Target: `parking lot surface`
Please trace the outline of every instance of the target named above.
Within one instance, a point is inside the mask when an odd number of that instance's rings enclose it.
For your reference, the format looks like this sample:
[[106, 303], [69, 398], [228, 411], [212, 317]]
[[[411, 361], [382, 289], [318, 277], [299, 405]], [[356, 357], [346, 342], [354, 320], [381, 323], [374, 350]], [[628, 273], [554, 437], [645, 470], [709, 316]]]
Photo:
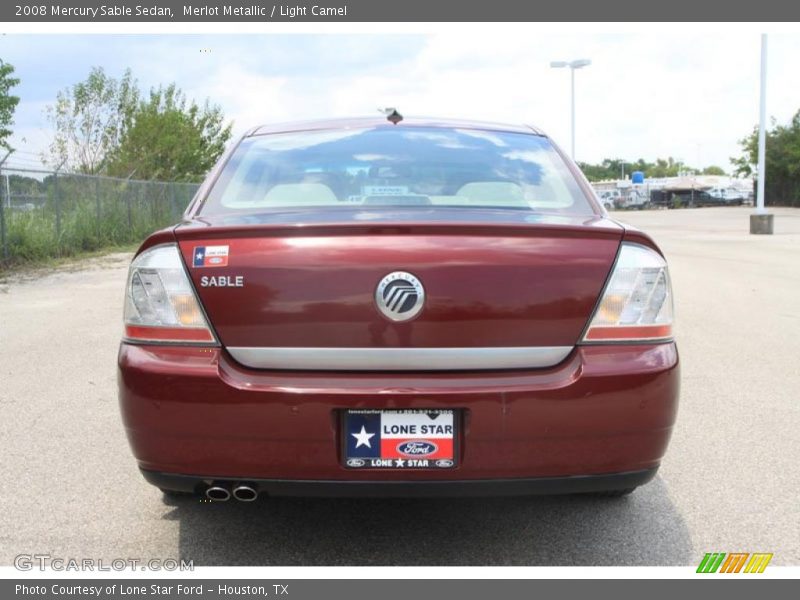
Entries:
[[682, 365], [681, 409], [671, 447], [656, 479], [627, 498], [558, 497], [434, 500], [261, 499], [252, 503], [203, 503], [196, 499], [167, 500], [140, 477], [130, 453], [117, 408], [115, 366], [128, 255], [114, 255], [36, 277], [12, 277], [0, 283], [0, 438], [4, 480], [0, 518], [0, 564], [11, 565], [18, 554], [46, 554], [68, 558], [183, 558], [204, 565], [697, 565], [705, 552], [773, 552], [773, 564], [800, 564], [800, 324], [800, 210], [776, 209], [775, 236], [748, 235], [748, 207], [612, 213], [614, 217], [650, 232], [669, 259], [676, 297], [677, 333]]

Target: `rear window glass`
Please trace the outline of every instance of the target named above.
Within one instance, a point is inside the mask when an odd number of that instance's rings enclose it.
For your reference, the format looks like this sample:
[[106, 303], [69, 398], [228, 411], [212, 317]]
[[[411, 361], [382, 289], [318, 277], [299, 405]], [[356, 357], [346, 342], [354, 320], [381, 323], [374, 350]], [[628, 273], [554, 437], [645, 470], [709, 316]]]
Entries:
[[393, 126], [364, 129], [347, 129], [270, 134], [247, 138], [240, 143], [215, 184], [201, 210], [201, 214], [217, 214], [241, 211], [254, 212], [300, 208], [430, 206], [527, 210], [548, 213], [591, 214], [592, 209], [564, 162], [546, 138], [534, 135], [479, 130]]

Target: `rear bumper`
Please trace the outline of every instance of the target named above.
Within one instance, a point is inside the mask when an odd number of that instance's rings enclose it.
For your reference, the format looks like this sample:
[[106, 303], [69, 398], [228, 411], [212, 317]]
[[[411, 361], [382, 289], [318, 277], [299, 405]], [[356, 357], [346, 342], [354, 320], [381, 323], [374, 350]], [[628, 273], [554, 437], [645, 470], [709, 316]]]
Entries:
[[[674, 344], [588, 346], [576, 348], [558, 367], [533, 371], [422, 373], [315, 373], [260, 371], [241, 368], [221, 349], [121, 344], [119, 355], [119, 398], [124, 424], [134, 454], [149, 481], [170, 489], [207, 479], [261, 482], [266, 493], [327, 488], [326, 495], [336, 495], [337, 490], [368, 490], [376, 483], [391, 483], [392, 495], [409, 492], [422, 481], [433, 489], [466, 490], [508, 479], [511, 489], [559, 489], [570, 492], [570, 486], [632, 487], [625, 481], [635, 473], [654, 473], [666, 449], [676, 416], [679, 390], [678, 354]], [[339, 413], [346, 408], [448, 408], [461, 410], [463, 427], [458, 468], [446, 470], [348, 470], [340, 464]], [[157, 483], [156, 477], [166, 477], [164, 486]]]
[[[378, 481], [246, 480], [247, 484], [268, 496], [333, 497], [458, 497], [546, 495], [600, 492], [633, 488], [649, 482], [656, 475], [657, 467], [640, 471], [601, 475], [541, 478], [436, 481]], [[143, 477], [150, 483], [162, 489], [200, 494], [212, 484], [232, 487], [238, 483], [246, 483], [239, 479], [219, 477], [201, 477], [142, 470]]]

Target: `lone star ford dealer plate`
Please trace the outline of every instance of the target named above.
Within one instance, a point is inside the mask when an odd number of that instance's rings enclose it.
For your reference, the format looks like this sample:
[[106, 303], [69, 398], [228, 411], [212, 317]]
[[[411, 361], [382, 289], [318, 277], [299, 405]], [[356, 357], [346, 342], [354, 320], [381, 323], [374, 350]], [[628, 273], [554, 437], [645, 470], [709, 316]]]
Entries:
[[396, 469], [443, 469], [456, 467], [457, 457], [457, 421], [455, 411], [442, 409], [420, 410], [392, 410], [352, 409], [344, 412], [342, 429], [344, 450], [343, 457], [344, 465], [349, 468]]

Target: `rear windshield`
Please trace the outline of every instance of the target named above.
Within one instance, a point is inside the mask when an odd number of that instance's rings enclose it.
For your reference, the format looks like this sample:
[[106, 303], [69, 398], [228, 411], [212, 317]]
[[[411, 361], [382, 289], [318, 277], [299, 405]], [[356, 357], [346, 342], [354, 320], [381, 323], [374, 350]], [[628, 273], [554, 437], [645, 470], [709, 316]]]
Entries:
[[562, 159], [547, 139], [539, 135], [478, 130], [390, 126], [384, 127], [298, 132], [255, 136], [243, 140], [232, 155], [201, 209], [201, 214], [222, 214], [240, 211], [255, 212], [301, 208], [430, 206], [529, 210], [544, 213], [591, 214], [593, 210]]

